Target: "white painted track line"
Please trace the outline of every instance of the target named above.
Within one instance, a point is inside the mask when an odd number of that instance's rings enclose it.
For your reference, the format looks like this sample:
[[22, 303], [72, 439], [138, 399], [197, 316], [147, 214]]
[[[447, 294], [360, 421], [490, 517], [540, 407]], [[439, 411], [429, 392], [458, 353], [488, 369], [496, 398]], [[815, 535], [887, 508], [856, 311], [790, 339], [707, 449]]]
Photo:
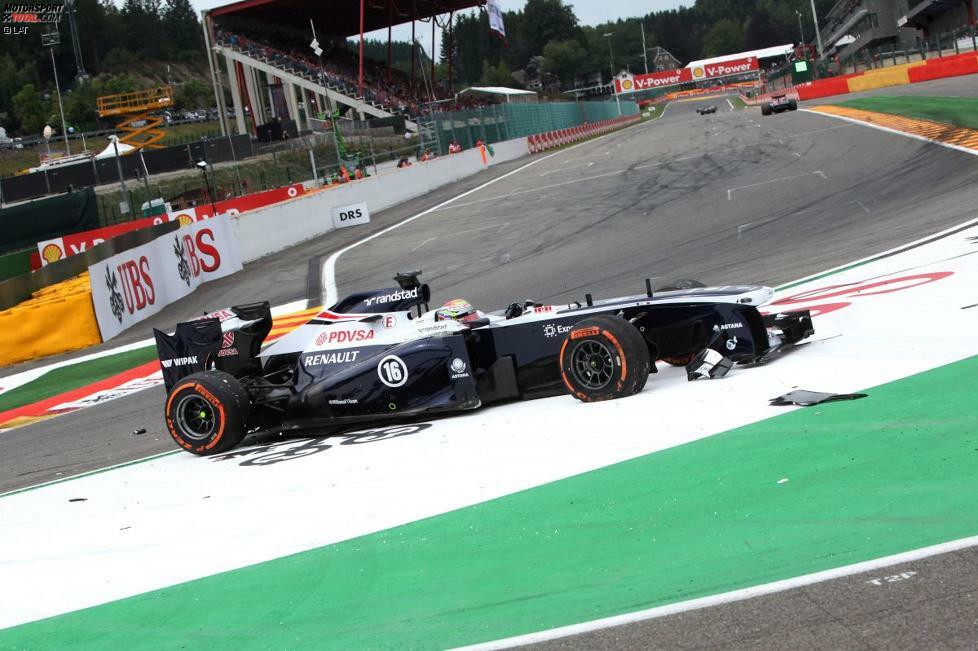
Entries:
[[978, 536], [972, 536], [881, 558], [761, 585], [620, 615], [524, 635], [507, 638], [459, 648], [468, 651], [484, 651], [517, 647], [544, 642], [705, 608], [712, 607], [776, 593], [891, 566], [903, 564], [938, 555], [978, 546]]
[[338, 299], [335, 275], [336, 261], [346, 252], [424, 216], [432, 213], [461, 199], [559, 154], [565, 153], [583, 145], [590, 144], [622, 130], [616, 130], [584, 141], [541, 157], [465, 192], [461, 193], [423, 211], [400, 221], [371, 235], [361, 239], [333, 253], [324, 263], [322, 271], [323, 305], [328, 307], [334, 304]]
[[902, 131], [856, 119], [829, 113], [824, 113], [807, 109], [799, 109], [808, 113], [829, 117], [885, 132], [928, 143], [955, 150], [974, 156], [978, 156], [978, 150], [949, 143]]

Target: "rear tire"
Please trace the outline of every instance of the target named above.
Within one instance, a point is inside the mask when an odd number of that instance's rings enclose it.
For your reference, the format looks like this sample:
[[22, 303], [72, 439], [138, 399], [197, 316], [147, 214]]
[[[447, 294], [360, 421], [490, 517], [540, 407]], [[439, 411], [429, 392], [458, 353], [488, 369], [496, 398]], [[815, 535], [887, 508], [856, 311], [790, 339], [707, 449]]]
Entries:
[[772, 108], [770, 104], [769, 103], [765, 103], [761, 105], [761, 111], [763, 116], [770, 116], [772, 113]]
[[165, 406], [165, 418], [168, 431], [176, 443], [186, 451], [202, 456], [217, 454], [230, 450], [242, 440], [247, 430], [247, 422], [251, 406], [248, 394], [237, 379], [224, 371], [208, 370], [189, 375], [178, 382], [169, 393]]
[[569, 392], [582, 402], [594, 402], [630, 396], [642, 390], [648, 378], [651, 365], [648, 346], [639, 331], [629, 322], [617, 316], [597, 316], [583, 320], [574, 326], [564, 339], [559, 358], [562, 379]]
[[798, 107], [797, 105], [797, 101], [795, 100], [789, 100], [788, 106], [790, 111], [796, 111]]

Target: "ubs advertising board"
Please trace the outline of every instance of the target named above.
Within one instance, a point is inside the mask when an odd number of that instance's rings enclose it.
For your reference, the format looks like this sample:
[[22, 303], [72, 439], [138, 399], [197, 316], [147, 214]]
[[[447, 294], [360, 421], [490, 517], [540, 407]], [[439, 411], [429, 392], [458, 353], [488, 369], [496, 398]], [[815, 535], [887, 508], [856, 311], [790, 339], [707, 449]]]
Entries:
[[228, 214], [203, 221], [194, 222], [143, 245], [115, 255], [89, 267], [93, 304], [102, 339], [106, 341], [135, 324], [162, 310], [165, 306], [191, 293], [204, 282], [224, 277], [243, 269], [238, 244], [232, 233]]

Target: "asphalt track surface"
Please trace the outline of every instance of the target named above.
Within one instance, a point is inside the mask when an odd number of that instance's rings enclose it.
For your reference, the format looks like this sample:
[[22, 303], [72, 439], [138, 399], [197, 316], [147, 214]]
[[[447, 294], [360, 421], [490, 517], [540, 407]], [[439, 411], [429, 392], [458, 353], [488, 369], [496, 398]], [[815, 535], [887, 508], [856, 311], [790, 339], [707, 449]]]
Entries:
[[[709, 284], [748, 283], [780, 284], [917, 239], [973, 218], [978, 199], [978, 160], [962, 153], [803, 111], [762, 118], [758, 109], [735, 112], [721, 98], [717, 115], [697, 116], [697, 102], [671, 103], [663, 118], [567, 149], [509, 163], [373, 217], [371, 227], [336, 232], [247, 266], [244, 272], [213, 283], [111, 342], [112, 346], [149, 337], [153, 326], [170, 329], [176, 321], [234, 303], [268, 298], [274, 304], [320, 297], [320, 266], [329, 253], [516, 169], [521, 171], [345, 253], [335, 265], [339, 293], [389, 284], [394, 271], [422, 268], [437, 302], [463, 296], [487, 311], [524, 298], [561, 301], [641, 292], [645, 276], [664, 282], [676, 278], [696, 278]], [[976, 554], [960, 552], [918, 563], [934, 568], [926, 576], [866, 592], [858, 577], [553, 642], [545, 646], [565, 648], [732, 647], [972, 647], [978, 638], [975, 616]], [[154, 389], [71, 414], [0, 434], [0, 493], [174, 449], [161, 418], [163, 389]], [[978, 77], [906, 87], [897, 91], [936, 95], [978, 95]]]

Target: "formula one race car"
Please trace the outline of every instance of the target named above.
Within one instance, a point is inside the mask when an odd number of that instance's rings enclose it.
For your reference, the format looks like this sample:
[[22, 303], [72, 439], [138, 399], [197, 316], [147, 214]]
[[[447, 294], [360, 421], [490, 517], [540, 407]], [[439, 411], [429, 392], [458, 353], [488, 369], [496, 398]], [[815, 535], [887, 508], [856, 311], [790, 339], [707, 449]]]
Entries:
[[793, 111], [797, 110], [797, 101], [793, 99], [789, 99], [784, 93], [779, 95], [773, 95], [770, 102], [766, 102], [761, 105], [761, 111], [763, 116], [768, 116], [774, 113], [778, 113], [786, 111]]
[[808, 312], [762, 316], [758, 308], [773, 297], [773, 289], [761, 286], [706, 287], [694, 281], [679, 281], [654, 291], [649, 280], [642, 295], [584, 302], [558, 306], [522, 301], [495, 313], [482, 314], [463, 301], [453, 301], [437, 310], [429, 310], [430, 288], [418, 280], [419, 271], [395, 275], [398, 287], [353, 294], [261, 350], [272, 324], [268, 303], [242, 305], [178, 325], [173, 335], [154, 331], [167, 394], [164, 417], [171, 436], [184, 449], [200, 456], [224, 452], [238, 444], [249, 431], [273, 431], [301, 427], [335, 428], [353, 423], [475, 409], [488, 403], [569, 393], [585, 402], [627, 397], [642, 390], [656, 360], [685, 367], [689, 379], [723, 377], [735, 363], [756, 364], [814, 334]]
[[718, 108], [714, 105], [706, 107], [701, 107], [696, 109], [698, 114], [700, 115], [715, 114]]

